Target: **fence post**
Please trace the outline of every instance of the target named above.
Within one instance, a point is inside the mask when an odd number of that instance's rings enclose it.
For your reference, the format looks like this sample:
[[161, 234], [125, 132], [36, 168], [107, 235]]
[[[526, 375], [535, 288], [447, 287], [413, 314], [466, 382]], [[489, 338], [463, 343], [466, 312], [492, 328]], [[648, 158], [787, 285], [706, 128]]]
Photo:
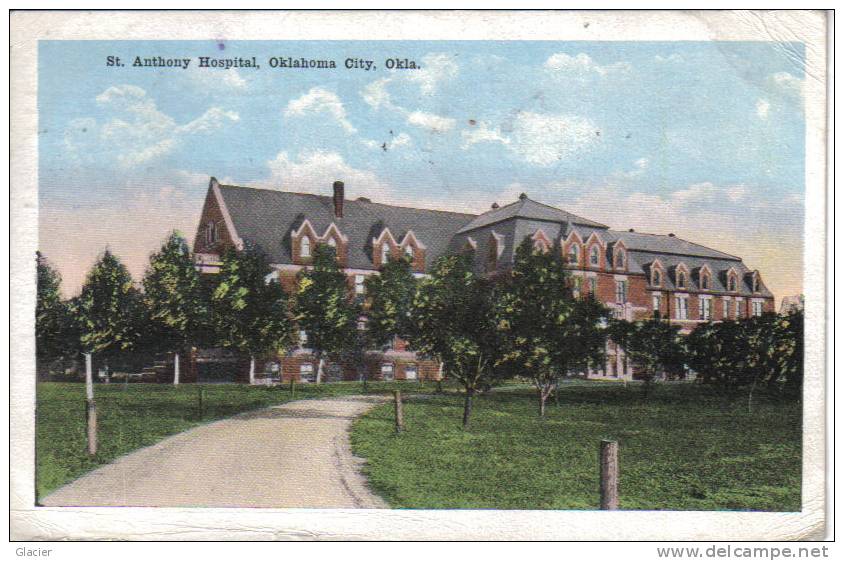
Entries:
[[404, 428], [403, 418], [402, 401], [401, 394], [400, 390], [394, 390], [395, 410], [395, 425], [396, 433], [400, 434]]
[[618, 441], [602, 440], [600, 447], [600, 510], [618, 510], [618, 474], [619, 470], [618, 459]]
[[91, 399], [86, 401], [86, 413], [87, 435], [87, 449], [88, 455], [93, 456], [97, 454], [97, 416], [95, 400]]

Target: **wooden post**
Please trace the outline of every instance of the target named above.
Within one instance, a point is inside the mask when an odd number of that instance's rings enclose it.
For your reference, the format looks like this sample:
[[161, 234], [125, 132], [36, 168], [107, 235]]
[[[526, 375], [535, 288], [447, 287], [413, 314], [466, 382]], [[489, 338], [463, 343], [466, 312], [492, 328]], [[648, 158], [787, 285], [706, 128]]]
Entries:
[[395, 410], [395, 425], [396, 433], [400, 434], [404, 428], [403, 418], [402, 401], [401, 394], [400, 390], [394, 390]]
[[198, 390], [199, 418], [201, 421], [204, 417], [205, 403], [205, 388], [199, 385]]
[[92, 357], [91, 353], [85, 353], [86, 373], [86, 397], [89, 402], [94, 400], [93, 384], [92, 363]]
[[618, 474], [619, 470], [618, 459], [618, 444], [616, 441], [602, 440], [600, 447], [600, 510], [617, 510], [619, 505], [618, 502]]
[[96, 455], [97, 451], [97, 418], [96, 405], [93, 399], [88, 399], [86, 403], [87, 443], [87, 451], [90, 456]]

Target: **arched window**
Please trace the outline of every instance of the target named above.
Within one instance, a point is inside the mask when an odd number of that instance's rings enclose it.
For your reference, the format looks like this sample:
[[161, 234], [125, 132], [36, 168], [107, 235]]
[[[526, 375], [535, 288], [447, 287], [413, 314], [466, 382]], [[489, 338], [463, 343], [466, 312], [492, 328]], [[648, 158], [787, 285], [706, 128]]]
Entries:
[[600, 266], [600, 251], [598, 245], [593, 245], [590, 250], [590, 265], [596, 267]]
[[736, 286], [736, 279], [734, 275], [730, 275], [728, 281], [728, 290], [731, 292], [735, 292], [737, 287]]
[[413, 247], [409, 244], [405, 246], [404, 250], [405, 254], [408, 258], [412, 260], [414, 256], [414, 252]]
[[685, 272], [679, 271], [677, 274], [677, 287], [680, 288], [685, 288], [686, 284]]
[[580, 252], [579, 247], [575, 242], [569, 246], [568, 253], [568, 260], [570, 264], [579, 264], [579, 254]]
[[390, 247], [388, 242], [384, 241], [381, 247], [381, 265], [385, 264], [389, 261], [390, 255]]
[[760, 285], [758, 276], [754, 275], [753, 280], [753, 287], [752, 289], [754, 293], [759, 292], [760, 288]]
[[327, 245], [335, 249], [337, 248], [337, 244], [336, 240], [333, 236], [328, 238]]
[[700, 280], [701, 289], [706, 290], [710, 289], [709, 288], [709, 275], [705, 273], [701, 274], [701, 282]]
[[310, 257], [311, 255], [310, 238], [304, 235], [300, 240], [300, 257]]
[[659, 270], [655, 269], [654, 268], [652, 275], [652, 285], [655, 286], [660, 286], [661, 284], [661, 275]]
[[615, 251], [615, 267], [619, 269], [624, 268], [625, 258], [625, 253], [623, 249], [620, 248]]

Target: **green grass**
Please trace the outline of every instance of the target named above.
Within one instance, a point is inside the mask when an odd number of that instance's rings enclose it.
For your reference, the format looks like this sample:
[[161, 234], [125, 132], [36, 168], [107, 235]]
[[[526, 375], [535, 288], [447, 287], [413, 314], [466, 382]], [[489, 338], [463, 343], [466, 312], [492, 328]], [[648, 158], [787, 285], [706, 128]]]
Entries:
[[800, 511], [801, 502], [801, 404], [761, 399], [748, 415], [746, 401], [726, 402], [706, 387], [679, 383], [658, 384], [646, 402], [639, 386], [614, 383], [577, 383], [562, 387], [559, 408], [549, 399], [545, 421], [538, 418], [535, 394], [518, 387], [476, 398], [472, 424], [468, 431], [461, 430], [462, 400], [457, 394], [409, 400], [404, 409], [406, 432], [395, 435], [392, 405], [379, 406], [355, 422], [351, 438], [354, 452], [368, 460], [365, 470], [373, 490], [397, 508], [552, 509], [596, 509], [599, 503], [598, 452], [601, 439], [619, 440], [621, 509]]
[[[179, 386], [148, 384], [97, 384], [95, 389], [98, 417], [98, 454], [90, 458], [86, 452], [85, 390], [82, 383], [56, 383], [46, 382], [37, 384], [36, 435], [36, 488], [38, 497], [43, 497], [53, 490], [100, 466], [136, 449], [154, 444], [166, 437], [207, 422], [290, 400], [289, 386], [264, 387], [241, 385], [205, 385], [205, 413], [200, 420], [198, 405], [198, 386], [193, 384]], [[315, 385], [296, 384], [296, 399], [363, 393], [362, 384], [355, 382]], [[399, 382], [369, 382], [368, 393], [385, 393], [399, 388], [405, 393], [434, 391], [433, 383]]]

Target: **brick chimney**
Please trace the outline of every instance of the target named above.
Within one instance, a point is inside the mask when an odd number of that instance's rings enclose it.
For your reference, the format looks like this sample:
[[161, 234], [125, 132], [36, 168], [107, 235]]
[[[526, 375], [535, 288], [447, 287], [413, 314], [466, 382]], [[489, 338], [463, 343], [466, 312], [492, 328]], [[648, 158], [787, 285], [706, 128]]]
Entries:
[[333, 197], [334, 211], [335, 217], [339, 218], [343, 218], [344, 194], [344, 183], [341, 181], [335, 181], [333, 185]]

